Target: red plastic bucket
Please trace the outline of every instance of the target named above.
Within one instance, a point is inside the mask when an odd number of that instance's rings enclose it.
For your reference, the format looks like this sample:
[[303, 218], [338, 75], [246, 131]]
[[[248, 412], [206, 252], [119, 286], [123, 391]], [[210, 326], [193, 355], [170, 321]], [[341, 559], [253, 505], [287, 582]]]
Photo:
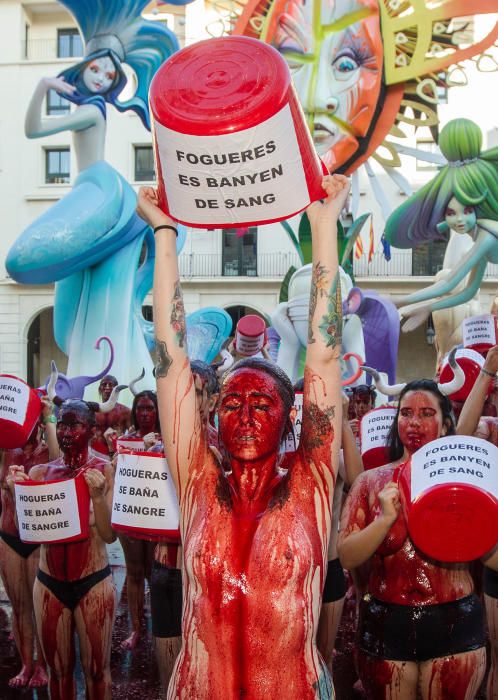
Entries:
[[380, 407], [371, 410], [363, 416], [360, 422], [360, 440], [362, 459], [365, 470], [372, 469], [386, 464], [390, 461], [387, 445], [387, 439], [394, 419], [396, 414], [396, 408], [392, 407]]
[[495, 546], [498, 538], [498, 473], [496, 469], [498, 462], [498, 448], [486, 441], [465, 436], [444, 437], [427, 444], [412, 455], [411, 462], [404, 466], [401, 472], [400, 483], [404, 492], [409, 533], [416, 547], [433, 559], [445, 562], [464, 562], [479, 558]]
[[194, 227], [225, 228], [269, 223], [287, 218], [305, 209], [309, 203], [325, 196], [320, 182], [326, 170], [317, 155], [285, 61], [275, 48], [249, 37], [231, 36], [198, 42], [172, 55], [159, 69], [151, 84], [150, 99], [160, 206], [175, 220]]
[[27, 441], [38, 421], [41, 410], [41, 401], [39, 395], [26, 382], [12, 375], [2, 374], [0, 378], [0, 449], [7, 449], [23, 447]]
[[82, 474], [72, 479], [51, 480], [43, 482], [28, 480], [15, 483], [16, 508], [20, 539], [25, 542], [35, 543], [56, 544], [74, 542], [89, 538], [89, 522], [90, 500], [89, 490]]
[[236, 327], [235, 338], [235, 349], [238, 354], [249, 357], [255, 355], [263, 349], [266, 338], [266, 325], [263, 319], [256, 315], [246, 315], [239, 320]]

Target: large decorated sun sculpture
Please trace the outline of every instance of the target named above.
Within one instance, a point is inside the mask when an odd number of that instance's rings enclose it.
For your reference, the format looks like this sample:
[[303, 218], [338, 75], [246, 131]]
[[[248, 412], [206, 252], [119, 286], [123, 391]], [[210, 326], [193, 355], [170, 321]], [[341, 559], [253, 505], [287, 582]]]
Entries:
[[407, 319], [402, 329], [406, 331], [415, 328], [426, 320], [430, 314], [469, 304], [478, 292], [488, 263], [498, 263], [498, 147], [482, 151], [482, 132], [475, 123], [466, 119], [457, 119], [448, 123], [441, 131], [439, 145], [447, 162], [434, 178], [396, 210], [386, 222], [386, 237], [394, 245], [401, 248], [411, 248], [433, 240], [449, 240], [442, 276], [436, 282], [421, 290], [403, 298], [399, 314]]
[[[142, 302], [151, 288], [154, 257], [154, 242], [151, 230], [135, 213], [136, 197], [134, 190], [116, 170], [104, 160], [107, 109], [109, 103], [121, 112], [132, 110], [138, 115], [146, 128], [150, 129], [148, 90], [153, 75], [166, 58], [179, 48], [174, 34], [161, 23], [143, 20], [140, 15], [149, 0], [60, 0], [77, 21], [86, 46], [83, 60], [55, 77], [43, 79], [36, 88], [27, 111], [25, 128], [28, 138], [38, 138], [68, 130], [72, 130], [78, 173], [71, 192], [30, 225], [19, 237], [9, 252], [6, 265], [10, 275], [18, 282], [29, 284], [56, 283], [54, 315], [54, 332], [57, 344], [69, 356], [68, 375], [95, 375], [98, 370], [93, 346], [96, 337], [104, 335], [112, 338], [115, 349], [114, 373], [122, 377], [137, 376], [144, 366], [152, 381], [152, 364], [147, 344], [149, 328], [142, 315]], [[51, 88], [76, 105], [76, 109], [66, 116], [43, 118], [44, 99]], [[137, 89], [129, 99], [120, 101], [119, 97], [128, 81], [125, 64], [135, 72]], [[177, 248], [182, 246], [185, 238], [183, 226]]]
[[[480, 71], [496, 69], [495, 61], [483, 52], [498, 39], [498, 24], [492, 25], [488, 36], [475, 43], [467, 31], [468, 20], [457, 20], [468, 15], [469, 5], [462, 0], [355, 0], [242, 0], [236, 5], [240, 9], [232, 19], [231, 33], [256, 37], [273, 45], [287, 59], [318, 153], [330, 171], [353, 175], [353, 216], [358, 206], [358, 189], [355, 184], [358, 168], [364, 164], [375, 194], [387, 219], [389, 206], [368, 159], [378, 162], [405, 194], [411, 194], [410, 186], [397, 169], [401, 164], [399, 154], [415, 155], [419, 158], [439, 162], [440, 155], [419, 152], [393, 140], [407, 137], [402, 125], [427, 126], [437, 133], [438, 88], [466, 84], [465, 70], [459, 62], [474, 57]], [[495, 0], [476, 0], [471, 7], [472, 15], [497, 12]]]

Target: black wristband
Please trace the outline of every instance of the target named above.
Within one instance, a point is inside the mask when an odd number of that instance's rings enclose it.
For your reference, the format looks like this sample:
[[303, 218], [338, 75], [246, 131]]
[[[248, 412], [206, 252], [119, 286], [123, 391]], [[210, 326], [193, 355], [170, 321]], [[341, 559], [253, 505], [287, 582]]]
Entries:
[[482, 367], [480, 370], [480, 372], [492, 378], [496, 378], [496, 374]]
[[160, 225], [156, 227], [155, 227], [153, 231], [155, 236], [158, 231], [163, 229], [167, 229], [171, 230], [175, 232], [176, 237], [178, 237], [178, 230], [174, 226], [168, 225]]

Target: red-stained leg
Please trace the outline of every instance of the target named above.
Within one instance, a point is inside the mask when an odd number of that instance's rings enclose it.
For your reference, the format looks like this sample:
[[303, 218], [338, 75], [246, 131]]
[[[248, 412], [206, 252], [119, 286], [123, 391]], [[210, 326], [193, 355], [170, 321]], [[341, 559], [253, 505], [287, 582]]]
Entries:
[[111, 575], [91, 589], [82, 599], [74, 612], [74, 619], [79, 639], [81, 660], [86, 682], [88, 700], [111, 700], [111, 679], [110, 666], [111, 640], [117, 602], [116, 590]]
[[6, 593], [12, 605], [12, 633], [16, 646], [21, 658], [22, 666], [21, 671], [9, 681], [9, 686], [15, 688], [25, 687], [29, 682], [33, 669], [33, 657], [34, 629], [32, 595], [27, 580], [27, 567], [26, 560], [15, 552], [4, 542], [0, 539], [0, 572]]
[[338, 600], [328, 603], [323, 603], [320, 615], [317, 636], [317, 646], [330, 672], [332, 673], [332, 661], [337, 633], [343, 610], [345, 598], [344, 597]]
[[498, 599], [489, 596], [484, 593], [484, 597], [490, 645], [490, 656], [491, 664], [488, 676], [487, 685], [487, 700], [498, 700]]
[[126, 584], [128, 607], [132, 625], [132, 633], [122, 644], [123, 650], [132, 650], [136, 648], [141, 636], [144, 618], [144, 601], [145, 579], [150, 577], [151, 566], [155, 544], [130, 538], [125, 536], [119, 536], [125, 557], [127, 577], [126, 575]]
[[44, 655], [49, 671], [49, 688], [51, 700], [76, 700], [76, 689], [74, 679], [75, 653], [74, 642], [74, 624], [72, 612], [66, 608], [62, 604], [40, 581], [36, 580], [33, 591], [34, 608], [37, 628]]
[[48, 683], [48, 677], [46, 669], [44, 663], [36, 663], [34, 670], [29, 682], [28, 687], [33, 689], [38, 688], [45, 687]]
[[367, 696], [369, 700], [416, 700], [417, 695], [418, 665], [413, 662], [408, 662], [378, 659], [359, 651], [357, 656], [358, 660], [358, 672]]
[[484, 677], [486, 662], [486, 652], [484, 647], [476, 650], [420, 663], [420, 688], [423, 700], [473, 700]]

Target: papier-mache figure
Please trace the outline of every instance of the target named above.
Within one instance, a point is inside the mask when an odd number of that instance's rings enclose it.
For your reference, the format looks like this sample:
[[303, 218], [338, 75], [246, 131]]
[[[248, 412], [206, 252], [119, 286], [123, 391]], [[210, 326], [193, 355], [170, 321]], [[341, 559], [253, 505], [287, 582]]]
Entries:
[[[92, 346], [95, 338], [105, 334], [112, 337], [116, 348], [115, 373], [119, 376], [136, 376], [144, 365], [151, 374], [152, 366], [144, 335], [146, 324], [141, 313], [142, 302], [151, 287], [154, 250], [153, 236], [149, 228], [135, 213], [136, 195], [132, 188], [116, 170], [105, 161], [106, 120], [108, 103], [122, 112], [133, 110], [148, 130], [150, 125], [147, 97], [151, 79], [162, 62], [178, 48], [177, 37], [161, 23], [143, 20], [140, 15], [148, 0], [87, 0], [62, 0], [62, 4], [72, 13], [78, 24], [85, 43], [84, 59], [55, 77], [43, 78], [36, 87], [27, 111], [25, 129], [28, 138], [39, 138], [66, 131], [72, 131], [78, 175], [70, 192], [29, 226], [15, 242], [9, 253], [6, 264], [10, 275], [18, 282], [32, 284], [56, 283], [54, 318], [54, 333], [58, 345], [69, 357], [68, 375], [95, 374]], [[51, 89], [77, 106], [64, 116], [46, 118], [43, 114], [44, 100]], [[128, 81], [125, 64], [135, 72], [137, 89], [129, 99], [121, 101], [119, 97]], [[143, 242], [147, 245], [147, 258], [139, 265]]]
[[[482, 152], [482, 132], [475, 123], [466, 119], [457, 119], [448, 123], [441, 131], [439, 145], [448, 162], [429, 183], [422, 187], [391, 215], [386, 224], [386, 237], [390, 243], [401, 248], [411, 248], [428, 241], [446, 239], [451, 228], [460, 236], [471, 236], [471, 245], [452, 267], [444, 278], [425, 288], [403, 298], [399, 314], [408, 319], [403, 326], [404, 331], [413, 329], [425, 321], [432, 312], [453, 307], [470, 301], [478, 291], [488, 263], [498, 263], [498, 147]], [[456, 288], [463, 281], [463, 289]]]

